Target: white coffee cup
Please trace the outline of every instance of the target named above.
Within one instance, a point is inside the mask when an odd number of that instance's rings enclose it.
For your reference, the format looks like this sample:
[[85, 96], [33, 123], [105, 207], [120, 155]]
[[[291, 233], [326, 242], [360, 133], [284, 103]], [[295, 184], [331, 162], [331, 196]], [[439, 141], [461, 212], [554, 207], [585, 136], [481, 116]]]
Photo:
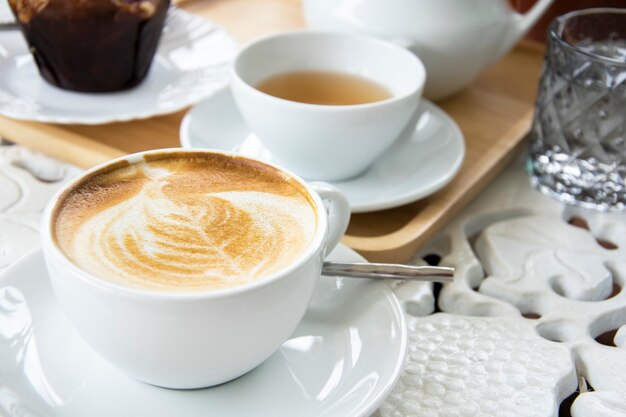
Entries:
[[[199, 152], [195, 150], [171, 149], [143, 152], [116, 159], [89, 170], [58, 192], [44, 211], [42, 229], [42, 246], [53, 289], [68, 318], [85, 341], [104, 358], [123, 371], [140, 380], [158, 386], [182, 389], [206, 387], [229, 381], [249, 371], [267, 359], [290, 336], [304, 315], [319, 277], [325, 256], [337, 245], [347, 226], [350, 214], [349, 203], [335, 188], [323, 183], [309, 184], [281, 168], [274, 167], [298, 182], [307, 191], [319, 221], [311, 244], [290, 266], [271, 276], [230, 288], [201, 292], [159, 292], [128, 287], [98, 278], [76, 266], [59, 247], [53, 236], [55, 213], [64, 193], [84, 178], [123, 161], [134, 163], [142, 162], [146, 156], [171, 152]], [[208, 153], [235, 156], [226, 152], [199, 151]], [[323, 200], [330, 204], [326, 210]]]
[[[426, 78], [424, 67], [415, 55], [392, 43], [366, 36], [312, 31], [294, 31], [262, 38], [244, 46], [233, 64], [231, 88], [238, 107], [247, 124], [269, 150], [277, 162], [307, 179], [337, 181], [355, 176], [366, 170], [399, 136], [416, 111]], [[262, 92], [255, 88], [262, 80], [284, 73], [309, 70], [338, 72], [362, 76], [387, 88], [393, 96], [389, 99], [363, 104], [338, 106], [310, 104], [286, 100]]]

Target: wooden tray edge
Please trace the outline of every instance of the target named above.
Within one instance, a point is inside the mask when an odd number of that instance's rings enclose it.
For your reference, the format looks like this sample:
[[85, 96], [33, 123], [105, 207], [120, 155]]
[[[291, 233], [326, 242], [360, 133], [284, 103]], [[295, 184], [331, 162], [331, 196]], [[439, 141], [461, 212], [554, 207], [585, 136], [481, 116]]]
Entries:
[[0, 137], [40, 152], [83, 168], [89, 168], [125, 154], [123, 151], [69, 131], [60, 126], [49, 124], [16, 120], [0, 116]]
[[[407, 262], [417, 250], [439, 231], [504, 169], [520, 147], [525, 143], [524, 139], [530, 129], [534, 112], [534, 109], [529, 109], [501, 138], [497, 143], [501, 146], [502, 152], [496, 158], [492, 157], [493, 163], [482, 164], [482, 172], [475, 176], [476, 180], [468, 184], [460, 199], [452, 199], [443, 202], [442, 206], [437, 207], [438, 216], [434, 216], [434, 223], [423, 224], [424, 211], [419, 214], [402, 228], [388, 235], [372, 237], [360, 237], [347, 235], [342, 239], [342, 243], [357, 251], [368, 260], [374, 262]], [[484, 159], [489, 162], [489, 157]]]

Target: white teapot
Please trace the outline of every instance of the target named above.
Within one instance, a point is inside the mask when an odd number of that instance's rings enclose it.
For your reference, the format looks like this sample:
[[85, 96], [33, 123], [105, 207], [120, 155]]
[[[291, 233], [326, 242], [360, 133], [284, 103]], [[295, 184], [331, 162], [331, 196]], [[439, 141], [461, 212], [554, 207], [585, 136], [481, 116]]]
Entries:
[[553, 0], [539, 0], [525, 16], [516, 12], [511, 7], [508, 0], [303, 0], [304, 11], [308, 26], [316, 29], [351, 32], [377, 36], [401, 44], [414, 52], [423, 62], [427, 71], [427, 80], [424, 95], [433, 100], [442, 99], [468, 86], [486, 66], [494, 62], [511, 49], [518, 40], [543, 13]]

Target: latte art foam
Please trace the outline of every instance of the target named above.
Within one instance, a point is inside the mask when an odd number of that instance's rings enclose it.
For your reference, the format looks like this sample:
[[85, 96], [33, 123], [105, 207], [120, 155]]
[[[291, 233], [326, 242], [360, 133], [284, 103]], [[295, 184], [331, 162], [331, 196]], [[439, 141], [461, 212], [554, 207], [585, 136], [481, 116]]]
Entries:
[[241, 159], [235, 165], [232, 157], [219, 156], [183, 157], [156, 160], [125, 166], [88, 179], [67, 192], [56, 216], [55, 237], [63, 252], [78, 266], [96, 276], [129, 287], [166, 291], [202, 291], [236, 286], [268, 276], [292, 264], [310, 245], [317, 226], [316, 212], [305, 189], [300, 184], [267, 166]]

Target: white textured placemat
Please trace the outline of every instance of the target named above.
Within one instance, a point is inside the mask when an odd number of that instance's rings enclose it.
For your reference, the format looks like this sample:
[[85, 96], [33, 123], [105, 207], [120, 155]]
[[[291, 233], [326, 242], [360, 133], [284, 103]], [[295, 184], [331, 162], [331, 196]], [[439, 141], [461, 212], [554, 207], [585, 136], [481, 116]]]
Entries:
[[[558, 404], [575, 391], [578, 379], [583, 390], [596, 390], [578, 396], [571, 410], [574, 417], [626, 417], [626, 290], [626, 215], [594, 212], [563, 205], [531, 189], [524, 170], [525, 155], [521, 156], [444, 230], [416, 255], [414, 262], [420, 264], [427, 255], [437, 254], [442, 264], [457, 266], [455, 282], [442, 288], [437, 298], [438, 308], [447, 313], [428, 316], [434, 309], [431, 285], [415, 283], [400, 285], [395, 292], [409, 303], [412, 350], [405, 375], [379, 412], [380, 416], [558, 416]], [[603, 343], [595, 341], [603, 333]], [[481, 370], [468, 373], [468, 368]]]
[[[409, 313], [410, 346], [405, 372], [390, 396], [376, 414], [381, 417], [525, 416], [534, 417], [557, 417], [560, 402], [575, 391], [580, 380], [583, 389], [594, 390], [578, 396], [572, 408], [573, 417], [626, 417], [626, 291], [615, 291], [626, 286], [626, 215], [596, 213], [564, 206], [532, 190], [523, 171], [524, 157], [520, 158], [441, 233], [415, 255], [414, 264], [441, 257], [441, 263], [458, 267], [455, 282], [444, 287], [436, 297], [431, 284], [409, 283], [391, 283]], [[0, 270], [37, 244], [40, 213], [50, 197], [62, 184], [79, 173], [78, 169], [16, 146], [0, 146]], [[608, 337], [608, 346], [595, 341], [601, 333], [616, 331]], [[588, 225], [587, 229], [569, 224], [572, 217], [579, 226]], [[436, 298], [440, 313], [434, 314]]]

